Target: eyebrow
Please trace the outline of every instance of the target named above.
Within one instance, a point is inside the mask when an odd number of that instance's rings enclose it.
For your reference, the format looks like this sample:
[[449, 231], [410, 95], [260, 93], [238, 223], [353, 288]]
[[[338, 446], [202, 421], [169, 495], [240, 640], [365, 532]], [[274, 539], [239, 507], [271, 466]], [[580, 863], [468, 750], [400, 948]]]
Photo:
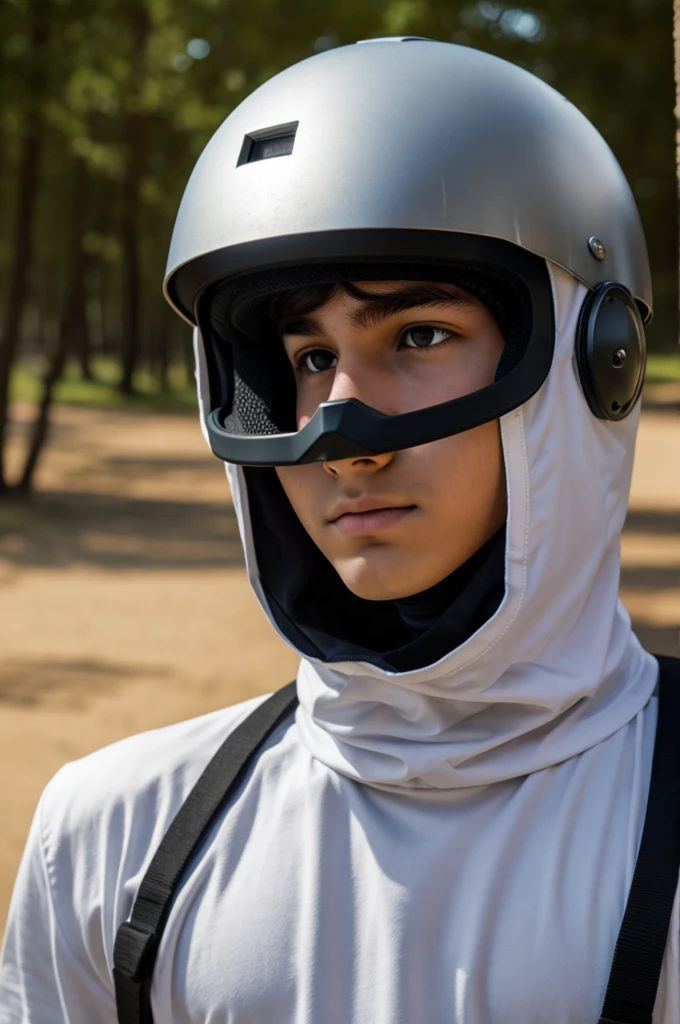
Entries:
[[[378, 325], [393, 316], [412, 308], [428, 306], [432, 307], [453, 306], [463, 310], [471, 311], [479, 308], [480, 303], [460, 293], [450, 291], [445, 286], [429, 285], [416, 285], [387, 293], [373, 294], [353, 289], [362, 296], [368, 296], [360, 307], [349, 314], [349, 319], [353, 326], [360, 329]], [[313, 314], [302, 317], [294, 317], [280, 325], [280, 333], [304, 336], [311, 336], [323, 333]]]

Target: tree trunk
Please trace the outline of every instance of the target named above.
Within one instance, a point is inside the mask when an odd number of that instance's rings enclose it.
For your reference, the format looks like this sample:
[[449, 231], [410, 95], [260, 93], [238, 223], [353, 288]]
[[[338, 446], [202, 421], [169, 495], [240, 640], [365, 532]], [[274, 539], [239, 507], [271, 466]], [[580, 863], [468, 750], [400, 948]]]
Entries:
[[83, 329], [84, 313], [86, 298], [86, 273], [89, 260], [82, 245], [87, 225], [87, 201], [88, 175], [85, 163], [81, 160], [75, 160], [73, 183], [74, 200], [70, 242], [67, 254], [69, 266], [67, 283], [57, 339], [43, 381], [43, 388], [37, 414], [33, 424], [23, 470], [15, 488], [19, 493], [26, 494], [32, 489], [33, 481], [39, 459], [49, 435], [50, 414], [55, 387], [63, 373], [69, 352], [78, 331]]
[[124, 126], [125, 136], [126, 162], [122, 194], [121, 233], [123, 269], [122, 288], [122, 302], [123, 308], [122, 369], [119, 387], [123, 394], [132, 394], [134, 389], [134, 375], [140, 352], [140, 285], [139, 262], [139, 188], [146, 164], [147, 152], [147, 118], [137, 107], [142, 84], [145, 54], [150, 27], [148, 12], [142, 3], [135, 3], [129, 8], [133, 38], [131, 61], [131, 77], [128, 98], [128, 110]]
[[91, 361], [92, 354], [90, 328], [88, 312], [88, 295], [86, 285], [93, 260], [91, 254], [85, 254], [83, 262], [81, 295], [79, 295], [70, 334], [71, 351], [77, 360], [81, 376], [84, 381], [92, 382], [95, 378], [92, 370]]
[[17, 201], [12, 260], [8, 275], [8, 290], [0, 346], [0, 495], [8, 490], [5, 469], [4, 451], [8, 424], [10, 378], [18, 346], [21, 321], [27, 295], [28, 278], [32, 253], [32, 231], [38, 189], [39, 169], [42, 146], [42, 102], [45, 90], [47, 60], [45, 52], [48, 36], [48, 28], [44, 17], [45, 5], [38, 0], [31, 6], [31, 68], [27, 101], [27, 111], [18, 169]]
[[167, 393], [170, 389], [170, 382], [169, 373], [170, 369], [172, 336], [171, 325], [165, 309], [161, 308], [157, 312], [155, 324], [155, 369], [156, 377], [160, 391]]
[[176, 351], [178, 346], [182, 356], [186, 385], [192, 388], [195, 384], [195, 375], [196, 371], [191, 329], [178, 316], [174, 316], [175, 328], [179, 343], [175, 348]]
[[97, 285], [97, 301], [99, 313], [98, 312], [101, 338], [100, 348], [102, 355], [107, 356], [111, 355], [115, 347], [111, 341], [108, 311], [106, 304], [105, 286], [106, 280], [103, 267], [100, 261]]
[[89, 269], [93, 262], [91, 254], [85, 254], [83, 265], [81, 293], [78, 300], [78, 304], [72, 329], [72, 350], [78, 362], [82, 379], [89, 382], [95, 381], [91, 363], [92, 351], [89, 319], [88, 312], [88, 295], [85, 283], [89, 277]]
[[141, 166], [140, 154], [141, 142], [138, 126], [138, 115], [132, 113], [128, 118], [128, 163], [122, 196], [123, 205], [121, 222], [123, 271], [122, 288], [122, 322], [123, 332], [121, 358], [122, 366], [120, 389], [124, 394], [132, 395], [134, 388], [134, 375], [139, 356], [140, 344], [140, 295], [138, 242], [139, 200], [138, 194]]

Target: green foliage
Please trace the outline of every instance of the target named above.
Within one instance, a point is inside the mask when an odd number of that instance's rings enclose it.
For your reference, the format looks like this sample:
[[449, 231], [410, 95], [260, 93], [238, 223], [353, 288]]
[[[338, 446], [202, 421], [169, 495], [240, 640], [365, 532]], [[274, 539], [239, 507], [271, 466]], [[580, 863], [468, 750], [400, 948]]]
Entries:
[[193, 164], [212, 132], [249, 91], [284, 67], [322, 50], [372, 36], [414, 34], [480, 47], [527, 67], [564, 93], [595, 122], [619, 157], [635, 193], [646, 229], [653, 266], [657, 309], [650, 337], [653, 348], [671, 345], [676, 337], [677, 275], [671, 13], [669, 0], [621, 0], [615, 5], [584, 0], [533, 0], [520, 4], [493, 0], [292, 0], [0, 0], [0, 279], [4, 279], [11, 255], [8, 239], [16, 195], [16, 167], [19, 139], [27, 116], [33, 60], [29, 42], [31, 12], [38, 10], [48, 25], [48, 90], [44, 101], [45, 137], [30, 308], [23, 327], [26, 344], [35, 350], [54, 332], [62, 302], [64, 241], [69, 230], [69, 170], [74, 155], [86, 162], [92, 181], [86, 248], [92, 259], [87, 283], [94, 315], [91, 328], [96, 346], [116, 344], [121, 334], [121, 216], [123, 184], [130, 157], [126, 139], [131, 117], [139, 119], [143, 144], [139, 223], [142, 285], [142, 341], [148, 348], [159, 331], [172, 329], [162, 310], [160, 287], [174, 215]]
[[648, 360], [646, 379], [648, 383], [680, 383], [680, 351], [665, 353], [655, 353], [651, 354]]
[[[132, 396], [123, 396], [117, 386], [119, 372], [117, 361], [111, 357], [99, 357], [93, 361], [94, 381], [84, 381], [76, 364], [71, 362], [56, 388], [55, 400], [58, 404], [104, 408], [128, 408], [138, 410], [197, 413], [196, 391], [193, 382], [187, 383], [184, 367], [180, 364], [171, 365], [169, 372], [169, 383], [172, 390], [161, 390], [155, 374], [144, 368], [138, 372], [136, 393]], [[39, 358], [25, 358], [15, 365], [11, 387], [13, 401], [35, 403], [40, 397], [44, 364]]]

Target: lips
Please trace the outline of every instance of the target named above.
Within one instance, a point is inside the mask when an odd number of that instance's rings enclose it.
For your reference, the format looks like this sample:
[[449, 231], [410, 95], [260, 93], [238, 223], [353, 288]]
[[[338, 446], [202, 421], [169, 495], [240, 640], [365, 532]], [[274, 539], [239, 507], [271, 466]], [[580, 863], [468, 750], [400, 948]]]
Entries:
[[398, 506], [380, 503], [374, 499], [365, 498], [341, 503], [335, 511], [334, 516], [328, 521], [343, 534], [356, 536], [374, 534], [388, 529], [399, 524], [415, 510], [416, 505], [402, 505]]

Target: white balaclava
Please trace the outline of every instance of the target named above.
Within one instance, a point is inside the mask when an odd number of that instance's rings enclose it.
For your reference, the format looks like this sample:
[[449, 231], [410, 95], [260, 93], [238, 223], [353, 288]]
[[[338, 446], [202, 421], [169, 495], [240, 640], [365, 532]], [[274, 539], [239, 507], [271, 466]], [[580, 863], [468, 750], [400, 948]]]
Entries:
[[[529, 402], [500, 419], [508, 502], [504, 597], [496, 612], [474, 634], [435, 663], [414, 671], [395, 672], [364, 661], [325, 662], [303, 654], [298, 677], [298, 724], [301, 737], [315, 758], [337, 772], [376, 786], [445, 789], [486, 784], [526, 775], [580, 754], [620, 729], [644, 707], [654, 690], [658, 672], [656, 661], [641, 648], [618, 596], [620, 568], [620, 536], [626, 513], [639, 408], [621, 422], [595, 419], [582, 396], [573, 363], [576, 323], [587, 288], [567, 272], [548, 262], [556, 314], [556, 341], [553, 365], [543, 386]], [[278, 630], [261, 583], [243, 469], [226, 465], [251, 583], [264, 609]], [[202, 419], [208, 388], [201, 336], [195, 331], [198, 388]]]

